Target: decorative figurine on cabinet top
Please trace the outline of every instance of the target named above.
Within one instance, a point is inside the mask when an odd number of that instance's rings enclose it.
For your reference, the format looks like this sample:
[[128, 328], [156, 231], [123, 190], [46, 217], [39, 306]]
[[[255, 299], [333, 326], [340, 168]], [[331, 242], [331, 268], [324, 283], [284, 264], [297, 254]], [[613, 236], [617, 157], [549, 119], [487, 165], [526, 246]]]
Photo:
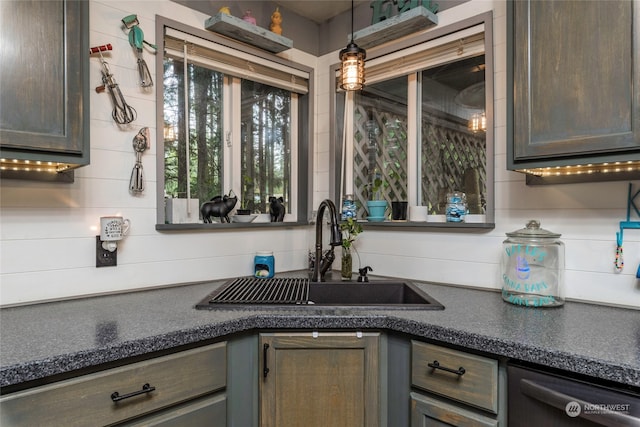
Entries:
[[220, 217], [221, 223], [230, 222], [229, 214], [234, 208], [237, 202], [237, 197], [231, 189], [228, 195], [214, 197], [209, 201], [202, 204], [200, 209], [202, 217], [204, 223], [213, 223], [213, 217]]
[[219, 13], [228, 14], [226, 15], [231, 15], [230, 8], [227, 6], [223, 6], [218, 11]]
[[277, 7], [275, 11], [272, 13], [271, 18], [270, 30], [274, 33], [280, 35], [282, 34], [282, 26], [281, 28], [282, 21], [282, 17], [278, 7]]
[[250, 24], [255, 25], [257, 24], [256, 20], [252, 15], [252, 14], [251, 10], [246, 10], [244, 16], [243, 14], [242, 20], [249, 23]]
[[281, 197], [277, 198], [273, 196], [270, 196], [269, 199], [270, 204], [269, 205], [270, 218], [271, 222], [283, 222], [283, 220], [285, 213], [284, 199]]

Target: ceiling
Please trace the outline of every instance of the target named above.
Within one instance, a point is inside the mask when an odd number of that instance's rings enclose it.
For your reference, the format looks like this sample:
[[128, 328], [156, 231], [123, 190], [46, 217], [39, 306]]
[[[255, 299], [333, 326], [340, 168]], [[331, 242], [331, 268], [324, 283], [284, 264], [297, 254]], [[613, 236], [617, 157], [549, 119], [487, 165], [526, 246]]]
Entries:
[[[315, 22], [321, 24], [334, 17], [346, 11], [350, 10], [352, 4], [351, 0], [324, 0], [320, 1], [316, 0], [274, 0], [275, 3], [290, 11]], [[370, 0], [354, 0], [354, 7], [357, 7], [361, 4], [370, 2]]]

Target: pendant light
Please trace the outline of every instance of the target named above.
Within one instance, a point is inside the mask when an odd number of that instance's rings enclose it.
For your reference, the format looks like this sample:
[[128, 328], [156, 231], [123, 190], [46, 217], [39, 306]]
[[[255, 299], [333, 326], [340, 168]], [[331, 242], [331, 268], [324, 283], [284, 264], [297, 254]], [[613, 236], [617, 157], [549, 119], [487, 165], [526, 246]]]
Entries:
[[347, 91], [354, 91], [363, 89], [365, 80], [364, 61], [366, 57], [366, 51], [356, 45], [353, 39], [354, 15], [354, 0], [352, 0], [351, 15], [351, 40], [346, 48], [340, 51], [339, 56], [341, 63], [340, 88]]
[[471, 131], [475, 133], [481, 131], [486, 131], [487, 122], [486, 121], [486, 115], [484, 111], [481, 113], [474, 113], [471, 117], [468, 123], [468, 126]]

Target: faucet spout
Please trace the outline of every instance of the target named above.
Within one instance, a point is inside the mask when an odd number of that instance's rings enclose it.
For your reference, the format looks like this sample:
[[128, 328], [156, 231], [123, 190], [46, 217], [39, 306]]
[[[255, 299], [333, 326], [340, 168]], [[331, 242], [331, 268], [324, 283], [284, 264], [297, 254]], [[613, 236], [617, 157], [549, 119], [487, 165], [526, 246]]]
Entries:
[[[342, 235], [337, 218], [337, 210], [333, 201], [326, 199], [320, 203], [317, 211], [316, 224], [315, 259], [313, 274], [311, 280], [313, 282], [324, 281], [324, 276], [330, 267], [335, 257], [334, 250], [335, 246], [340, 246], [342, 243]], [[324, 213], [327, 208], [329, 209], [329, 215], [331, 224], [331, 231], [330, 248], [323, 258], [322, 239], [322, 221]]]

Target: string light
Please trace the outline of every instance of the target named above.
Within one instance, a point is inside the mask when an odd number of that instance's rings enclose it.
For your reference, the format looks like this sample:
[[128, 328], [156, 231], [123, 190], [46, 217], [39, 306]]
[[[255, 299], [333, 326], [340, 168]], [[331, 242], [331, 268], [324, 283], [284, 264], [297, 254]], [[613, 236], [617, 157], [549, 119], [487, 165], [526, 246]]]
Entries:
[[559, 176], [566, 176], [588, 174], [613, 174], [618, 173], [640, 171], [640, 161], [623, 161], [621, 162], [607, 162], [600, 164], [591, 164], [567, 166], [546, 167], [523, 169], [518, 171], [522, 172], [540, 177]]
[[26, 159], [10, 159], [0, 158], [0, 170], [3, 171], [30, 172], [55, 173], [63, 172], [73, 167], [70, 164], [54, 162], [48, 161], [48, 162], [28, 160]]

